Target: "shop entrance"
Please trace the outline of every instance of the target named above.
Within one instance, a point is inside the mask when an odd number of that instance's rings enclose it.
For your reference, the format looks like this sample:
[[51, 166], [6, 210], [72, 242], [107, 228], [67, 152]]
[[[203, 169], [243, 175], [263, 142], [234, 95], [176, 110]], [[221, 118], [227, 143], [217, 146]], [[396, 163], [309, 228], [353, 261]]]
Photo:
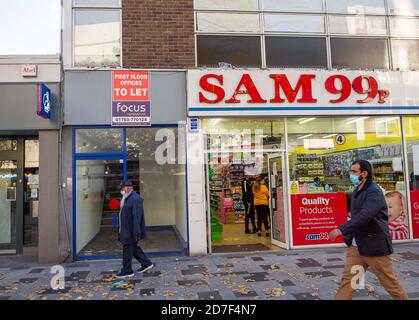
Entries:
[[75, 151], [73, 161], [73, 237], [74, 259], [90, 259], [120, 258], [122, 250], [118, 237], [119, 206], [121, 198], [119, 184], [124, 178], [132, 181], [134, 191], [140, 194], [144, 200], [144, 210], [147, 233], [146, 239], [140, 241], [140, 245], [147, 254], [164, 255], [184, 255], [187, 249], [187, 222], [185, 165], [176, 161], [157, 163], [156, 153], [166, 149], [159, 137], [165, 137], [166, 145], [169, 138], [177, 141], [177, 128], [74, 128]]
[[37, 247], [38, 243], [38, 214], [39, 192], [39, 141], [37, 137], [31, 138], [14, 137], [10, 138], [0, 138], [0, 254], [21, 254], [30, 247]]
[[285, 249], [289, 249], [288, 222], [287, 215], [288, 209], [288, 202], [285, 200], [289, 198], [286, 193], [287, 189], [284, 186], [286, 169], [285, 152], [279, 153], [268, 154], [269, 187], [270, 191], [270, 202], [271, 224], [272, 244]]
[[[284, 186], [285, 176], [285, 151], [273, 150], [259, 150], [259, 156], [255, 155], [255, 150], [246, 150], [222, 152], [215, 154], [208, 151], [206, 168], [207, 178], [208, 244], [210, 253], [241, 252], [276, 250], [280, 248], [289, 248], [287, 229], [288, 224], [286, 212], [287, 212], [286, 190]], [[268, 195], [266, 204], [256, 196], [248, 202], [249, 186], [253, 195], [266, 191]], [[265, 184], [265, 188], [257, 186], [261, 184]], [[266, 213], [267, 223], [264, 221]]]

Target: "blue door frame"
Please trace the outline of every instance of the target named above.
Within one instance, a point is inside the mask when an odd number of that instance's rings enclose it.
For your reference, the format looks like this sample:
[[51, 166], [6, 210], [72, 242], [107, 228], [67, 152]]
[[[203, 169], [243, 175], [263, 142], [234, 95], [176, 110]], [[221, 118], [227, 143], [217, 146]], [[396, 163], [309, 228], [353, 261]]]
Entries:
[[[114, 254], [95, 256], [78, 256], [76, 244], [77, 244], [76, 219], [77, 219], [76, 214], [77, 210], [76, 205], [76, 165], [78, 160], [123, 160], [123, 176], [125, 180], [127, 177], [127, 163], [126, 140], [127, 135], [126, 128], [119, 128], [123, 130], [123, 150], [119, 152], [80, 153], [76, 153], [76, 139], [75, 134], [77, 129], [98, 129], [115, 128], [117, 127], [95, 125], [97, 126], [76, 126], [72, 128], [72, 182], [73, 186], [72, 195], [73, 220], [72, 227], [72, 255], [74, 261], [91, 260], [116, 259], [120, 259], [123, 254]], [[173, 251], [151, 252], [145, 252], [150, 256], [163, 256], [180, 254], [187, 255], [189, 254], [189, 228], [188, 195], [188, 190], [187, 167], [185, 163], [186, 202], [186, 207], [187, 239], [185, 239], [187, 244], [185, 250]], [[177, 125], [153, 125], [145, 128], [177, 128]], [[186, 145], [186, 137], [184, 137], [185, 141], [185, 147]]]

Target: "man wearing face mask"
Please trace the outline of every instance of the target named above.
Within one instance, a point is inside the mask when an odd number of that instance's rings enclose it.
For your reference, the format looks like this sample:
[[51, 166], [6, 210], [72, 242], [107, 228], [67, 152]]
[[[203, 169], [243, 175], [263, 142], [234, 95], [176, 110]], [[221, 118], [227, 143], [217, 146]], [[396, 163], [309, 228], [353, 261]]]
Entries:
[[373, 174], [371, 164], [365, 160], [359, 160], [352, 163], [350, 174], [350, 180], [356, 187], [352, 194], [350, 209], [351, 211], [351, 220], [333, 230], [329, 234], [329, 240], [334, 241], [338, 235], [343, 235], [348, 249], [346, 257], [345, 268], [342, 276], [341, 283], [335, 298], [338, 300], [351, 300], [356, 287], [352, 284], [359, 284], [354, 279], [359, 274], [351, 269], [355, 266], [362, 267], [365, 273], [368, 267], [370, 267], [386, 290], [394, 299], [403, 300], [408, 298], [406, 292], [395, 275], [392, 264], [391, 255], [393, 253], [392, 242], [389, 231], [388, 224], [388, 208], [381, 188], [373, 182]]
[[132, 182], [128, 180], [124, 180], [120, 185], [120, 191], [123, 197], [120, 204], [119, 223], [119, 232], [118, 237], [123, 246], [123, 266], [121, 271], [115, 276], [118, 278], [124, 278], [133, 277], [134, 275], [132, 268], [132, 258], [134, 257], [141, 263], [141, 267], [137, 272], [142, 273], [152, 268], [154, 265], [147, 257], [139, 245], [138, 242], [146, 237], [146, 231], [143, 206], [143, 199], [134, 191]]

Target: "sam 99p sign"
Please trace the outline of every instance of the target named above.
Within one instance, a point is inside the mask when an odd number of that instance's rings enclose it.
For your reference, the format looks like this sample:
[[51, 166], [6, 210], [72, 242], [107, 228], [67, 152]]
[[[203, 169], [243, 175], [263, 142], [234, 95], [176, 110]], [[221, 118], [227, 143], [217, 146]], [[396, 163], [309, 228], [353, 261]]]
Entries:
[[141, 70], [137, 71], [129, 70], [117, 70], [112, 72], [112, 120], [111, 122], [112, 126], [151, 126], [150, 115], [150, 72]]
[[253, 70], [188, 70], [188, 115], [193, 116], [242, 115], [306, 115], [311, 112], [319, 115], [342, 114], [386, 114], [390, 113], [401, 114], [419, 114], [419, 74], [411, 72], [377, 71], [340, 71], [288, 69]]

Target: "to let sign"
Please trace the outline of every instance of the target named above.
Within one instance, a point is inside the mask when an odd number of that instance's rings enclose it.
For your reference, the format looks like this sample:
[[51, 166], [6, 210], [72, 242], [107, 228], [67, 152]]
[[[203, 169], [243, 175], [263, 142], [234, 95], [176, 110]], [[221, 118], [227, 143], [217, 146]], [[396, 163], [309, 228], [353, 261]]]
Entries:
[[112, 126], [151, 126], [150, 115], [150, 72], [142, 70], [138, 71], [126, 70], [117, 70], [112, 72], [112, 123], [111, 121]]

